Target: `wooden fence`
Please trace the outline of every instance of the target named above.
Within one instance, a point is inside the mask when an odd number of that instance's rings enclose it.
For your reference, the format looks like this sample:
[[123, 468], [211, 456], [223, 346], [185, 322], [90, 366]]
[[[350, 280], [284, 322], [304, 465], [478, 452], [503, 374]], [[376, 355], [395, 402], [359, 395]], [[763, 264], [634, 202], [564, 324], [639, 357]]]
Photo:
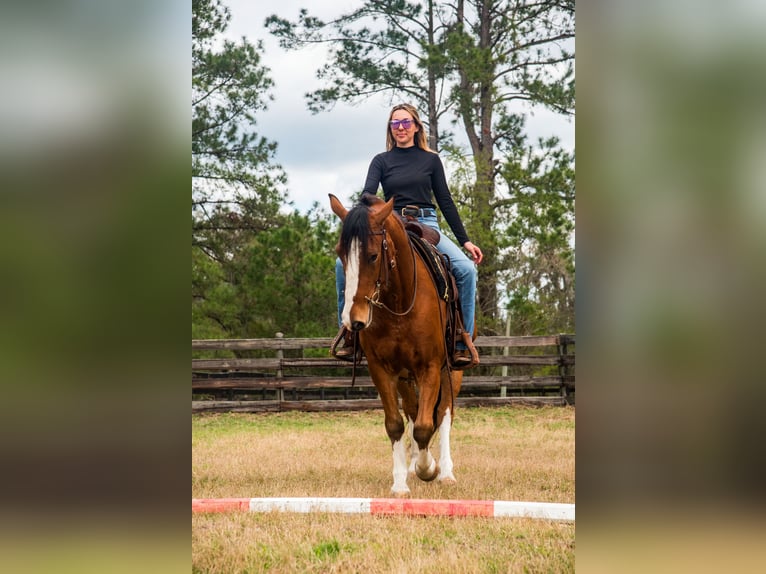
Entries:
[[[328, 352], [332, 338], [283, 338], [280, 332], [271, 339], [192, 340], [192, 381], [192, 412], [248, 412], [360, 410], [382, 408], [364, 360], [357, 366], [356, 379], [352, 388], [352, 364], [333, 359]], [[555, 405], [574, 404], [575, 378], [574, 373], [575, 357], [574, 352], [575, 336], [562, 334], [550, 336], [478, 337], [475, 342], [482, 362], [478, 367], [464, 371], [462, 387], [457, 402], [458, 406], [501, 405], [508, 404]]]

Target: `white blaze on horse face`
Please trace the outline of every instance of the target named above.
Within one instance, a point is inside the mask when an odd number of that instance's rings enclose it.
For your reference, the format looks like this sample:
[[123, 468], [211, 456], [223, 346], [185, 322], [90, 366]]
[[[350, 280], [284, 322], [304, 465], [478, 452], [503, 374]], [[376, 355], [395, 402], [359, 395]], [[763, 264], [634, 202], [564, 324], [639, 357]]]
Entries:
[[359, 240], [355, 238], [351, 241], [349, 252], [347, 254], [345, 273], [346, 277], [345, 294], [345, 301], [341, 316], [343, 324], [347, 329], [351, 328], [350, 314], [353, 303], [353, 299], [358, 289], [359, 279], [359, 269], [361, 253], [361, 248]]

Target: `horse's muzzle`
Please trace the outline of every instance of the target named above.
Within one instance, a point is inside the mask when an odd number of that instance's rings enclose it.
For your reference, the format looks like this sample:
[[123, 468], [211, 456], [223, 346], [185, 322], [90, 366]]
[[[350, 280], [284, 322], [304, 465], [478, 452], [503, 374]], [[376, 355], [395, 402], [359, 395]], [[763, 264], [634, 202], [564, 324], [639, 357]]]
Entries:
[[351, 323], [351, 330], [357, 332], [362, 330], [366, 327], [366, 323], [362, 321], [355, 321]]

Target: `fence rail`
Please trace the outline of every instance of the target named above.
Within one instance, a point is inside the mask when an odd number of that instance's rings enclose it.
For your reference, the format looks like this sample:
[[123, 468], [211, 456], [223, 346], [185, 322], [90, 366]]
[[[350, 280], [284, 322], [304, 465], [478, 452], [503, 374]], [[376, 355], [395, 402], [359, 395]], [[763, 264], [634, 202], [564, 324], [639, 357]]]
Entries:
[[[249, 412], [362, 410], [382, 408], [364, 360], [358, 365], [356, 378], [352, 387], [351, 364], [337, 360], [327, 355], [332, 338], [284, 338], [279, 332], [274, 339], [193, 340], [192, 376], [192, 412]], [[575, 335], [560, 334], [547, 336], [511, 337], [478, 337], [474, 343], [480, 352], [481, 365], [465, 371], [460, 395], [457, 399], [457, 406], [513, 404], [552, 405], [574, 404], [575, 384]], [[234, 356], [213, 358], [200, 356], [212, 352], [219, 353], [225, 352]]]

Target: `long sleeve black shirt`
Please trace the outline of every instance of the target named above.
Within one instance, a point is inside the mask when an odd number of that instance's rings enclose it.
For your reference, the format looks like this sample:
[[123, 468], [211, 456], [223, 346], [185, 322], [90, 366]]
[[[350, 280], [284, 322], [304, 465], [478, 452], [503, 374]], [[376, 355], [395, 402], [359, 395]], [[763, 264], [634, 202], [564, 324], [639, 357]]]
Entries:
[[398, 212], [407, 205], [413, 205], [423, 208], [434, 208], [434, 197], [443, 215], [461, 246], [465, 244], [469, 239], [448, 188], [443, 166], [438, 154], [413, 146], [406, 148], [395, 147], [374, 157], [370, 165], [364, 187], [363, 193], [377, 194], [379, 184], [383, 187], [384, 196], [387, 201], [394, 197], [394, 209]]

